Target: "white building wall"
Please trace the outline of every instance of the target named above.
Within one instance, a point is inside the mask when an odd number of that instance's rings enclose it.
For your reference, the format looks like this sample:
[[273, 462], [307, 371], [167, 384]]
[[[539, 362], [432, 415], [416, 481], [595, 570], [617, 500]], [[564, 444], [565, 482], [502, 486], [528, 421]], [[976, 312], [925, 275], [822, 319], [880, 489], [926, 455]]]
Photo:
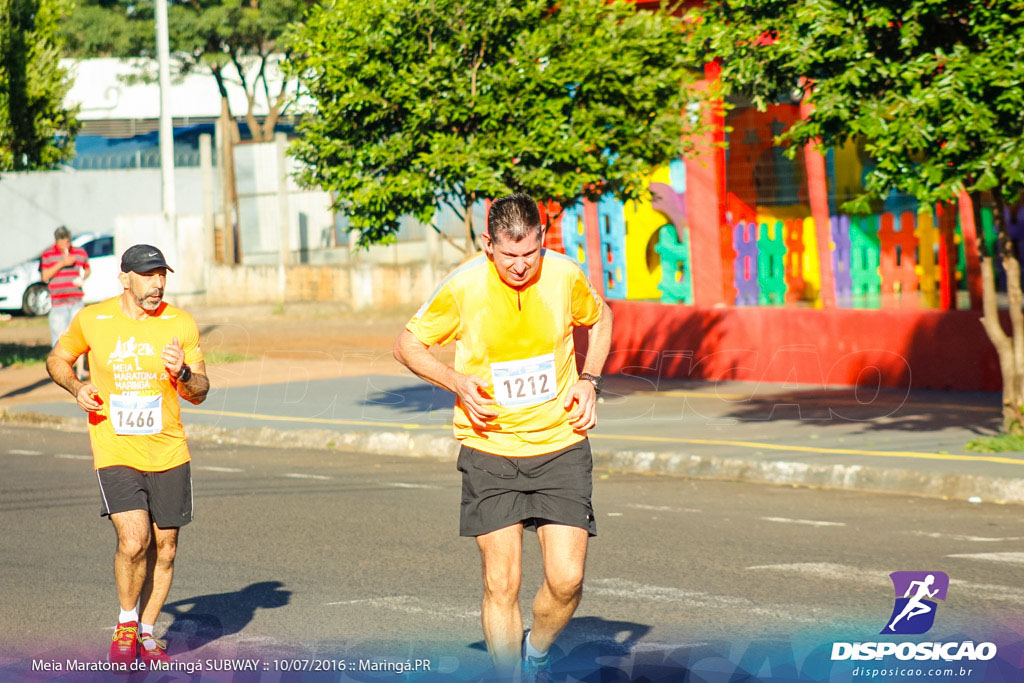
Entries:
[[[122, 170], [64, 171], [33, 172], [4, 174], [0, 179], [0, 269], [39, 255], [53, 240], [53, 231], [60, 225], [65, 225], [75, 234], [91, 231], [114, 232], [117, 217], [123, 215], [160, 213], [161, 209], [160, 169], [126, 169]], [[176, 168], [175, 173], [176, 199], [179, 214], [202, 215], [202, 174], [200, 168]], [[215, 192], [215, 201], [219, 207], [219, 198]]]

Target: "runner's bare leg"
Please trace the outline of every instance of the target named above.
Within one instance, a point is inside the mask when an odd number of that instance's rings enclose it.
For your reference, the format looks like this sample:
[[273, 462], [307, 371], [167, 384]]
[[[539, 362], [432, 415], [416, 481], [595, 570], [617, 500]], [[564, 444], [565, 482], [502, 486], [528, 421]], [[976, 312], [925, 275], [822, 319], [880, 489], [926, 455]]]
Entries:
[[544, 524], [537, 529], [542, 551], [545, 578], [533, 602], [533, 621], [530, 632], [530, 643], [538, 651], [545, 653], [574, 614], [581, 599], [588, 539], [588, 532], [578, 527], [556, 524]]
[[159, 528], [154, 524], [152, 528], [153, 540], [147, 553], [147, 573], [140, 599], [140, 614], [142, 623], [155, 624], [171, 587], [179, 528]]
[[147, 551], [151, 543], [150, 520], [148, 510], [131, 510], [110, 515], [118, 540], [114, 560], [114, 572], [120, 606], [125, 610], [136, 609], [146, 576], [146, 563]]
[[520, 649], [523, 635], [522, 620], [518, 599], [521, 582], [521, 562], [523, 523], [519, 523], [476, 537], [482, 560], [484, 591], [482, 603], [482, 624], [486, 643], [498, 675], [509, 676], [519, 667], [521, 659]]

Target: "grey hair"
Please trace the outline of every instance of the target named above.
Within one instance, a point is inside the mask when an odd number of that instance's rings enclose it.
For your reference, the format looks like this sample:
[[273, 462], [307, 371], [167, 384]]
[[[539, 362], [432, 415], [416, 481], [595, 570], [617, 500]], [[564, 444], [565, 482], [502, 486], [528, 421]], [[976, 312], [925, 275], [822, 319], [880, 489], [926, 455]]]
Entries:
[[496, 199], [491, 205], [488, 214], [488, 224], [487, 231], [492, 239], [497, 239], [499, 235], [512, 241], [517, 242], [534, 232], [540, 233], [542, 228], [539, 210], [536, 201], [525, 193], [517, 193]]
[[61, 225], [56, 229], [54, 233], [54, 237], [56, 240], [65, 239], [70, 239], [71, 233], [66, 226]]

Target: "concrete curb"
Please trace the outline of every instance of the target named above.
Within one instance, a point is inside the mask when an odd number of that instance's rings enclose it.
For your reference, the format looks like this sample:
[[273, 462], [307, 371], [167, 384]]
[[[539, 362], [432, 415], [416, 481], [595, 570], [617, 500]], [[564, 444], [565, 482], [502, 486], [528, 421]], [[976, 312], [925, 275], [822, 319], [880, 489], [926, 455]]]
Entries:
[[[882, 492], [965, 501], [979, 498], [986, 502], [1024, 504], [1024, 478], [1002, 478], [963, 474], [934, 474], [910, 469], [841, 464], [819, 465], [783, 460], [760, 460], [687, 454], [680, 452], [624, 451], [594, 448], [594, 468], [615, 472], [669, 475], [703, 479]], [[395, 456], [426, 457], [455, 462], [459, 448], [458, 443], [448, 434], [441, 436], [413, 431], [340, 432], [331, 430], [278, 430], [267, 427], [238, 429], [228, 429], [204, 425], [190, 425], [187, 432], [190, 440], [224, 444], [285, 448], [301, 448]], [[27, 411], [5, 412], [0, 417], [0, 423], [51, 428], [72, 432], [87, 432], [87, 424], [81, 418], [65, 418]]]

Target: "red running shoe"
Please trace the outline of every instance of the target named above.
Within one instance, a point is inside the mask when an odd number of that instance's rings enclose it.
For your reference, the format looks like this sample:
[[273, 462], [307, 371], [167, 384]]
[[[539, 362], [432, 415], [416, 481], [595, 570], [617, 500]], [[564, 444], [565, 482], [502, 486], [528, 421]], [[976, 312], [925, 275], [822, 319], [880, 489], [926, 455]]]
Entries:
[[137, 649], [138, 629], [136, 621], [117, 623], [113, 636], [108, 657], [110, 663], [129, 666], [135, 662]]
[[[159, 668], [163, 665], [170, 663], [171, 659], [166, 652], [166, 641], [158, 640], [153, 638], [152, 634], [143, 634], [139, 637], [138, 648], [138, 654], [143, 664], [151, 668]], [[148, 649], [144, 644], [147, 640], [152, 640], [155, 645], [152, 649]]]

